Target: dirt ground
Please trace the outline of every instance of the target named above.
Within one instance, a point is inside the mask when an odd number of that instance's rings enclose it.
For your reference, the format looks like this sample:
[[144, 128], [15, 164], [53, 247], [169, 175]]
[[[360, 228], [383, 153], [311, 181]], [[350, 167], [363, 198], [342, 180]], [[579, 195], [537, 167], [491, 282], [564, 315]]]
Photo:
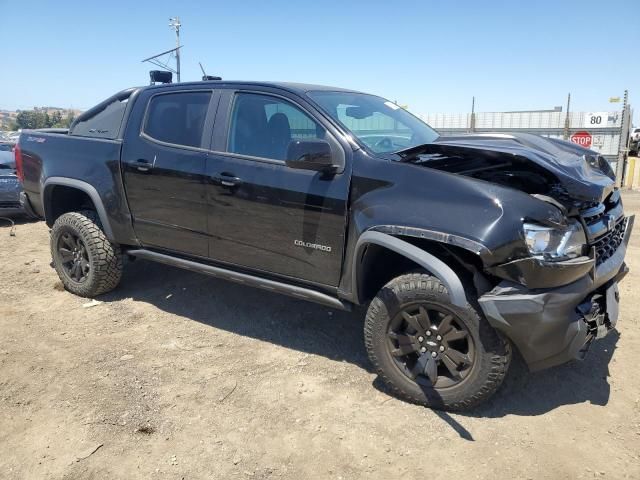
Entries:
[[[622, 284], [620, 329], [594, 345], [587, 359], [531, 375], [516, 361], [501, 391], [486, 405], [468, 414], [446, 414], [404, 403], [387, 395], [368, 364], [362, 338], [362, 312], [346, 313], [143, 261], [127, 265], [122, 285], [94, 306], [62, 290], [50, 262], [47, 226], [43, 222], [18, 224], [13, 237], [3, 223], [0, 229], [0, 479], [220, 479], [493, 478], [640, 478], [640, 225], [637, 221], [627, 258], [632, 271]], [[640, 214], [640, 193], [625, 194], [626, 211]]]

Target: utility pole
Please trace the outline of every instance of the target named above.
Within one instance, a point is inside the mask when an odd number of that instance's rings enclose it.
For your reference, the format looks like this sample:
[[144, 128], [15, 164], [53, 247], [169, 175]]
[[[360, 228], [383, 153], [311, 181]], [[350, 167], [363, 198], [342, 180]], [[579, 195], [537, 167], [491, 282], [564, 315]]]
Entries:
[[[180, 29], [181, 25], [179, 17], [171, 17], [169, 20], [169, 25], [176, 33], [176, 47], [162, 52], [146, 59], [142, 60], [143, 63], [148, 62], [162, 69], [163, 70], [154, 70], [150, 71], [150, 83], [153, 84], [157, 82], [166, 83], [172, 83], [172, 74], [176, 73], [177, 82], [181, 82], [180, 67], [180, 52], [181, 48], [180, 41]], [[176, 61], [176, 69], [174, 69], [169, 65], [172, 55], [175, 55]], [[168, 56], [166, 61], [160, 58], [166, 55]]]
[[570, 93], [568, 93], [567, 102], [566, 114], [565, 121], [563, 137], [565, 141], [569, 139], [570, 127], [570, 103], [571, 97]]
[[175, 52], [176, 56], [176, 75], [178, 84], [181, 80], [180, 79], [180, 30], [181, 24], [178, 16], [169, 18], [169, 26], [175, 30], [176, 34], [176, 48]]
[[476, 122], [475, 115], [475, 96], [473, 96], [472, 99], [471, 115], [470, 122], [470, 131], [471, 133], [475, 132], [475, 126]]

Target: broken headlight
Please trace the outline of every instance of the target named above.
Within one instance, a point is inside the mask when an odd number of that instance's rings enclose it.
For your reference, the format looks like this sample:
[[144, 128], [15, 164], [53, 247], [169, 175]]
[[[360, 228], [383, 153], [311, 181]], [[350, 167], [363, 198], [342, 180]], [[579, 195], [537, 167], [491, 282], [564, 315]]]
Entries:
[[586, 247], [586, 238], [584, 230], [581, 224], [576, 221], [570, 221], [565, 229], [556, 228], [530, 223], [524, 223], [523, 227], [524, 229], [525, 240], [531, 256], [543, 260], [565, 260], [575, 258], [583, 255]]

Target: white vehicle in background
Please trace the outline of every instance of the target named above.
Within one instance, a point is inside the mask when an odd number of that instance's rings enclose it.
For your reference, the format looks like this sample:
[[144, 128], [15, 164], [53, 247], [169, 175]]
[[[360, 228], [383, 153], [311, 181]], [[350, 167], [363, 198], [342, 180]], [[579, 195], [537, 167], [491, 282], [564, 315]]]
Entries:
[[629, 138], [629, 155], [634, 156], [638, 156], [638, 154], [640, 143], [640, 128], [632, 128]]

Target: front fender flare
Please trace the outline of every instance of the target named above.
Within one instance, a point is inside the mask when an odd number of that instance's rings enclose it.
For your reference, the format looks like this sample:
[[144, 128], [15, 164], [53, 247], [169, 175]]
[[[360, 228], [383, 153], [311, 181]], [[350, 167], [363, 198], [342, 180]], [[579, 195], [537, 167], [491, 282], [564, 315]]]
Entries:
[[89, 183], [76, 179], [64, 177], [50, 177], [45, 180], [42, 190], [43, 194], [43, 204], [45, 216], [45, 221], [51, 214], [51, 210], [49, 198], [51, 190], [54, 186], [63, 186], [75, 188], [87, 194], [92, 201], [95, 207], [105, 235], [110, 241], [114, 241], [114, 235], [102, 200], [97, 190]]
[[375, 244], [393, 251], [413, 261], [434, 275], [444, 284], [447, 289], [450, 299], [453, 304], [463, 308], [468, 304], [464, 288], [459, 278], [453, 270], [445, 263], [433, 255], [403, 240], [388, 234], [375, 231], [366, 231], [358, 239], [355, 250], [356, 253], [353, 258], [352, 273], [353, 288], [356, 293], [356, 303], [359, 303], [358, 265], [364, 248], [369, 244]]

